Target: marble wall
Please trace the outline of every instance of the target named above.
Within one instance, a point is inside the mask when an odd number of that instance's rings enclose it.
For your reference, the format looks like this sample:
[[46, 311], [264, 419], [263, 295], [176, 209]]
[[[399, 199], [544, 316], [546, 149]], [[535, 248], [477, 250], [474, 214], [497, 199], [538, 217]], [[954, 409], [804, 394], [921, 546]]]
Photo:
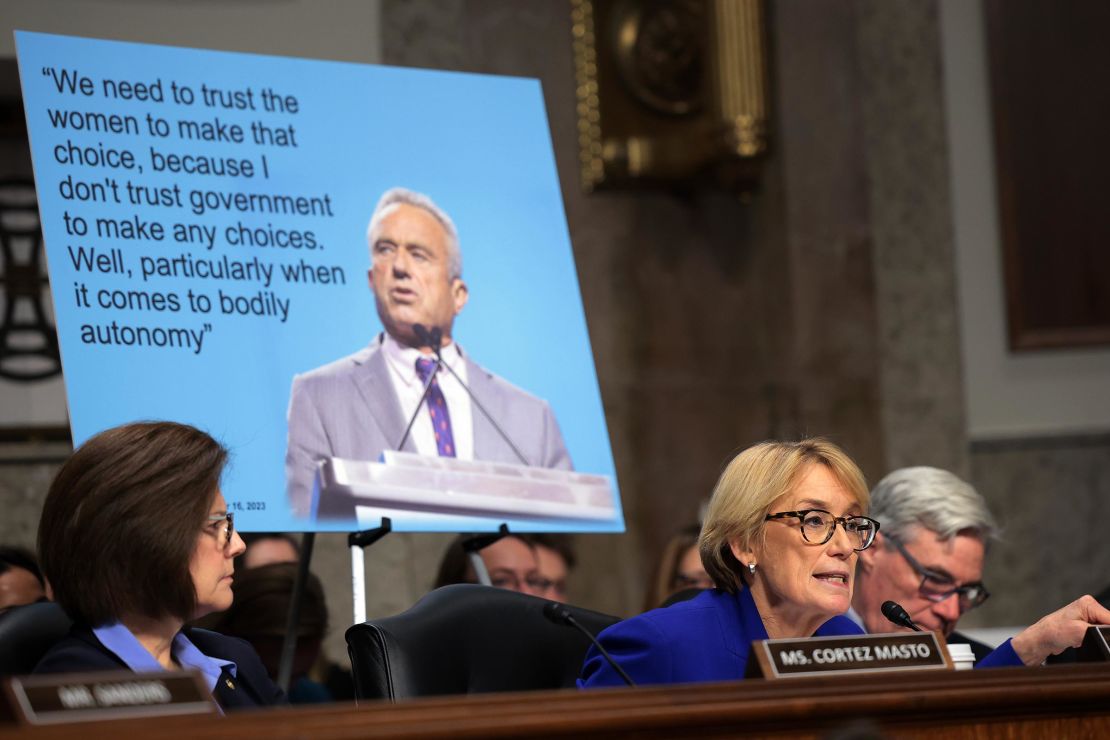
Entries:
[[1110, 434], [974, 442], [971, 446], [971, 481], [987, 499], [1003, 530], [988, 558], [984, 579], [992, 593], [991, 599], [965, 619], [969, 625], [1024, 625], [1086, 593], [1096, 594], [1110, 587], [1110, 552], [1105, 535], [1110, 516], [1105, 508], [1110, 490]]
[[859, 46], [860, 90], [865, 146], [879, 322], [878, 359], [881, 365], [882, 422], [887, 470], [912, 465], [935, 465], [966, 477], [968, 469], [951, 210], [938, 10], [935, 2], [862, 0], [856, 3]]
[[2, 446], [0, 446], [0, 508], [4, 512], [0, 519], [0, 543], [34, 549], [43, 498], [61, 461], [68, 452], [68, 444], [63, 449], [51, 451], [48, 455], [39, 454], [29, 457], [26, 449], [12, 450], [13, 457], [4, 460]]

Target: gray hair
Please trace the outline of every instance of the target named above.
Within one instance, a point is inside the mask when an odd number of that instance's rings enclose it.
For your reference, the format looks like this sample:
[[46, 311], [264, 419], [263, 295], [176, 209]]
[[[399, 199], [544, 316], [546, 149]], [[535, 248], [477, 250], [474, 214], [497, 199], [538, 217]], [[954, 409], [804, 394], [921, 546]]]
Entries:
[[994, 518], [981, 495], [969, 484], [950, 472], [933, 467], [919, 466], [895, 470], [883, 478], [872, 491], [870, 516], [880, 521], [882, 534], [902, 542], [913, 536], [912, 527], [920, 526], [933, 532], [945, 541], [961, 533], [972, 533], [981, 539], [986, 547], [998, 534], [998, 529]]
[[386, 191], [379, 199], [367, 228], [367, 239], [370, 250], [371, 264], [373, 264], [374, 232], [391, 207], [402, 204], [408, 205], [423, 209], [434, 217], [444, 229], [447, 239], [447, 248], [449, 279], [454, 280], [460, 278], [462, 273], [462, 261], [457, 230], [451, 218], [427, 195], [401, 187], [395, 187]]

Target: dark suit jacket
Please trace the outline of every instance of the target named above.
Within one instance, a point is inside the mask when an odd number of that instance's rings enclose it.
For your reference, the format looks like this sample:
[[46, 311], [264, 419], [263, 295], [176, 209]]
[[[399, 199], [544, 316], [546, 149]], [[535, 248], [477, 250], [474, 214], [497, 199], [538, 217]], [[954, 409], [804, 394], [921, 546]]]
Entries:
[[[232, 687], [225, 681], [226, 673], [217, 682], [213, 695], [224, 710], [234, 710], [285, 703], [284, 693], [272, 682], [255, 650], [245, 641], [207, 630], [185, 627], [184, 634], [207, 656], [235, 662], [238, 674], [231, 680]], [[74, 625], [67, 636], [50, 648], [35, 668], [34, 674], [131, 670], [128, 666], [98, 640], [90, 628], [83, 625]]]
[[[746, 588], [734, 595], [713, 589], [666, 608], [652, 610], [609, 627], [599, 635], [599, 641], [638, 685], [737, 680], [744, 678], [751, 642], [769, 637], [749, 592]], [[590, 647], [578, 683], [579, 688], [624, 685], [623, 681], [596, 649]], [[814, 635], [820, 636], [863, 634], [862, 629], [847, 617], [837, 615], [822, 625]]]

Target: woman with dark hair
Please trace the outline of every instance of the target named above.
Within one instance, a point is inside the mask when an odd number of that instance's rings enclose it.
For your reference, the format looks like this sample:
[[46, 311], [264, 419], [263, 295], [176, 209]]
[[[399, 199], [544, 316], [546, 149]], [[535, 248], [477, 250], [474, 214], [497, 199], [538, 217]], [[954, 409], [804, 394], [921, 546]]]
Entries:
[[57, 473], [46, 498], [38, 532], [40, 566], [56, 600], [76, 623], [68, 636], [50, 649], [35, 669], [36, 673], [112, 670], [145, 671], [199, 669], [218, 703], [227, 710], [283, 702], [254, 650], [244, 641], [183, 625], [189, 621], [231, 606], [233, 560], [244, 548], [218, 484], [228, 456], [226, 450], [205, 432], [171, 421], [126, 424], [97, 434], [75, 451]]
[[24, 548], [11, 546], [0, 546], [0, 615], [11, 608], [29, 604], [45, 599], [45, 586], [40, 570], [33, 554]]
[[[270, 676], [279, 675], [290, 604], [299, 566], [293, 562], [275, 562], [248, 568], [239, 567], [234, 584], [234, 603], [225, 611], [210, 615], [197, 623], [226, 635], [244, 639], [257, 651]], [[337, 701], [341, 698], [354, 698], [350, 675], [322, 658], [322, 643], [328, 628], [328, 612], [323, 587], [318, 577], [309, 571], [305, 582], [299, 612], [296, 648], [293, 656], [288, 701], [293, 704]], [[347, 684], [348, 691], [338, 697], [326, 686], [310, 677], [318, 668], [328, 679]]]

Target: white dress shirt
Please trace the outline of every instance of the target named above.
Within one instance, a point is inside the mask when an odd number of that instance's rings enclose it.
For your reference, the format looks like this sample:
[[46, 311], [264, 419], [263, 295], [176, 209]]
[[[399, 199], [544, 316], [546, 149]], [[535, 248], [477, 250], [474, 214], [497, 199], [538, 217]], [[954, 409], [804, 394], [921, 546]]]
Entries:
[[[401, 345], [386, 332], [382, 348], [395, 393], [400, 402], [405, 425], [415, 412], [423, 391], [423, 383], [416, 371], [416, 360], [422, 357], [435, 358], [431, 355], [423, 355], [419, 350]], [[474, 460], [474, 438], [471, 400], [466, 391], [454, 376], [446, 370], [440, 369], [435, 378], [446, 400], [457, 459]], [[425, 402], [410, 432], [413, 443], [420, 454], [434, 456], [438, 454], [431, 418]], [[453, 342], [440, 350], [444, 360], [464, 382], [468, 382], [467, 366], [457, 345]]]

